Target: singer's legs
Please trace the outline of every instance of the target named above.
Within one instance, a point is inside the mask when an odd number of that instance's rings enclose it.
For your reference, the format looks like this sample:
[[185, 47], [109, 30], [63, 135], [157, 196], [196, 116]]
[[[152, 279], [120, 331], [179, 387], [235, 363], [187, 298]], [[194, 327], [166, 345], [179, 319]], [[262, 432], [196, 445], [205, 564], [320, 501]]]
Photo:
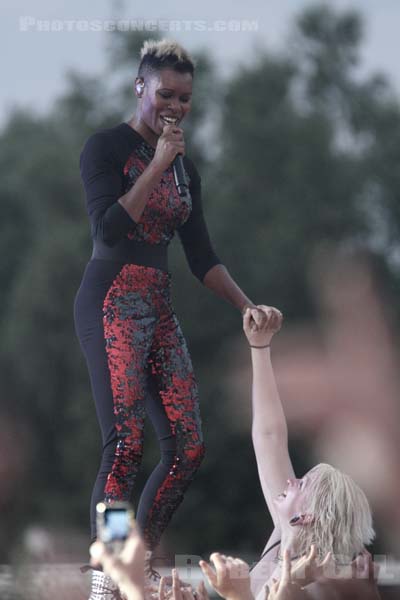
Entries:
[[[95, 260], [89, 262], [75, 300], [74, 311], [76, 332], [85, 356], [103, 442], [102, 454], [99, 469], [92, 493], [90, 510], [91, 536], [93, 541], [96, 537], [96, 503], [105, 500], [129, 500], [142, 456], [143, 447], [144, 405], [146, 378], [146, 364], [157, 317], [141, 299], [147, 272], [146, 268], [106, 261]], [[134, 278], [134, 267], [139, 270]]]
[[172, 310], [168, 310], [159, 320], [157, 324], [150, 356], [150, 362], [152, 378], [152, 392], [146, 400], [146, 408], [151, 419], [159, 440], [161, 453], [161, 460], [149, 478], [140, 498], [137, 514], [137, 519], [149, 549], [154, 549], [177, 508], [182, 501], [186, 490], [195, 476], [204, 455], [204, 446], [201, 429], [197, 386], [188, 349], [179, 324]]
[[138, 523], [144, 534], [148, 547], [154, 548], [200, 464], [204, 452], [201, 431], [196, 384], [187, 347], [171, 305], [169, 274], [161, 270], [129, 264], [112, 271], [118, 263], [103, 266], [108, 271], [105, 277], [99, 277], [99, 260], [85, 274], [75, 302], [75, 321], [77, 334], [86, 358], [103, 441], [102, 459], [91, 499], [91, 526], [92, 540], [96, 537], [95, 505], [98, 501], [130, 499], [136, 475], [140, 465], [143, 449], [143, 430], [146, 389], [150, 377], [153, 391], [146, 401], [149, 414], [158, 435], [161, 452], [161, 460], [150, 477], [143, 491], [137, 513]]

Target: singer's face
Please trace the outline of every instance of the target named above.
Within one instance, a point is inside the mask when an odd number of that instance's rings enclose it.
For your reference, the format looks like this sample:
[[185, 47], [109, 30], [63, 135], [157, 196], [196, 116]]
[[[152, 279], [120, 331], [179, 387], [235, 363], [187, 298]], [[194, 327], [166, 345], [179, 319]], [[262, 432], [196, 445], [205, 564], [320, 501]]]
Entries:
[[175, 118], [175, 124], [179, 125], [191, 108], [192, 94], [192, 75], [189, 73], [180, 73], [171, 69], [162, 69], [159, 73], [146, 78], [143, 96], [141, 106], [141, 120], [158, 136], [162, 134], [163, 128], [167, 123], [165, 117]]

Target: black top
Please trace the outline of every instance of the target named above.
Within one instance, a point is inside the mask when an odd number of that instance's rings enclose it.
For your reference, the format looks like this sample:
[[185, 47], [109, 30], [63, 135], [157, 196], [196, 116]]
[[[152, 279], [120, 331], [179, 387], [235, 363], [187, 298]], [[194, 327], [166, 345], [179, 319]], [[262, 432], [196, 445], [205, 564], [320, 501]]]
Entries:
[[144, 210], [138, 223], [133, 220], [125, 209], [117, 200], [128, 191], [153, 158], [155, 150], [143, 137], [125, 121], [116, 126], [97, 131], [87, 139], [80, 156], [80, 171], [86, 195], [86, 203], [93, 242], [93, 258], [98, 258], [147, 265], [167, 269], [167, 247], [177, 230], [192, 272], [201, 282], [209, 269], [221, 262], [215, 253], [211, 244], [202, 209], [200, 176], [193, 162], [185, 155], [183, 159], [190, 192], [186, 198], [180, 197], [175, 186], [172, 165], [165, 170], [159, 183], [151, 191]]
[[281, 544], [281, 540], [278, 540], [267, 549], [266, 549], [264, 553], [262, 553], [256, 564], [253, 565], [249, 570], [251, 571], [265, 556], [268, 553], [273, 549], [279, 545]]
[[265, 552], [261, 555], [259, 560], [260, 560], [269, 552], [274, 548], [279, 545], [281, 544], [281, 540], [278, 540], [267, 549], [266, 548]]

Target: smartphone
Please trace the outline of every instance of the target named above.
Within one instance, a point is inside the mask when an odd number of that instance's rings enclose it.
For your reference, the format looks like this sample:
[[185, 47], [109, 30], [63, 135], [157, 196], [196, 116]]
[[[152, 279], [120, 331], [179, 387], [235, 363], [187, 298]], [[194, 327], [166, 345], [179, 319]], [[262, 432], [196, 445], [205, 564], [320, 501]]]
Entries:
[[133, 506], [130, 502], [121, 501], [119, 502], [107, 503], [101, 502], [96, 505], [97, 538], [106, 545], [108, 550], [116, 553], [121, 550], [135, 523], [135, 518]]

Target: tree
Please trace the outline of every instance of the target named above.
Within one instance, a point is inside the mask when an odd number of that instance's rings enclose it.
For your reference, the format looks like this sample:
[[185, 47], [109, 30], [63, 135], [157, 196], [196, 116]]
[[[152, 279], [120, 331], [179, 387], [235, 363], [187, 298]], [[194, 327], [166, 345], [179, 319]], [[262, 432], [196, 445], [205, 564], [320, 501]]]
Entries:
[[[226, 83], [220, 83], [208, 53], [199, 53], [193, 116], [184, 131], [189, 150], [202, 176], [205, 213], [217, 253], [253, 300], [279, 306], [289, 322], [313, 318], [316, 308], [307, 284], [310, 260], [328, 244], [336, 247], [363, 246], [375, 254], [387, 288], [398, 289], [399, 190], [400, 105], [388, 82], [380, 74], [361, 79], [356, 70], [362, 38], [362, 21], [356, 13], [338, 13], [319, 5], [300, 14], [292, 34], [290, 52], [272, 56], [265, 52]], [[31, 470], [24, 484], [31, 492], [22, 511], [29, 518], [55, 522], [61, 508], [66, 521], [87, 530], [88, 499], [97, 464], [100, 439], [96, 426], [86, 367], [73, 329], [72, 303], [91, 250], [88, 224], [78, 166], [79, 153], [86, 138], [95, 130], [117, 123], [132, 114], [132, 89], [141, 34], [111, 34], [106, 69], [96, 76], [70, 70], [67, 77], [68, 88], [45, 117], [16, 111], [0, 135], [0, 193], [3, 209], [2, 253], [13, 258], [2, 262], [0, 296], [3, 334], [0, 343], [3, 371], [3, 409], [9, 418], [22, 423], [34, 441], [29, 458]], [[208, 456], [165, 538], [176, 550], [202, 552], [234, 545], [238, 553], [262, 546], [267, 533], [258, 525], [266, 519], [249, 438], [249, 421], [234, 428], [224, 376], [232, 366], [242, 322], [239, 313], [211, 296], [190, 274], [179, 245], [174, 244], [171, 254], [176, 308], [191, 349], [201, 393], [203, 422]], [[157, 459], [158, 449], [151, 441], [144, 466], [144, 477]], [[209, 122], [214, 123], [215, 137], [207, 144], [201, 134]], [[295, 458], [305, 469], [308, 455], [299, 451]], [[21, 508], [17, 518], [23, 524]]]

